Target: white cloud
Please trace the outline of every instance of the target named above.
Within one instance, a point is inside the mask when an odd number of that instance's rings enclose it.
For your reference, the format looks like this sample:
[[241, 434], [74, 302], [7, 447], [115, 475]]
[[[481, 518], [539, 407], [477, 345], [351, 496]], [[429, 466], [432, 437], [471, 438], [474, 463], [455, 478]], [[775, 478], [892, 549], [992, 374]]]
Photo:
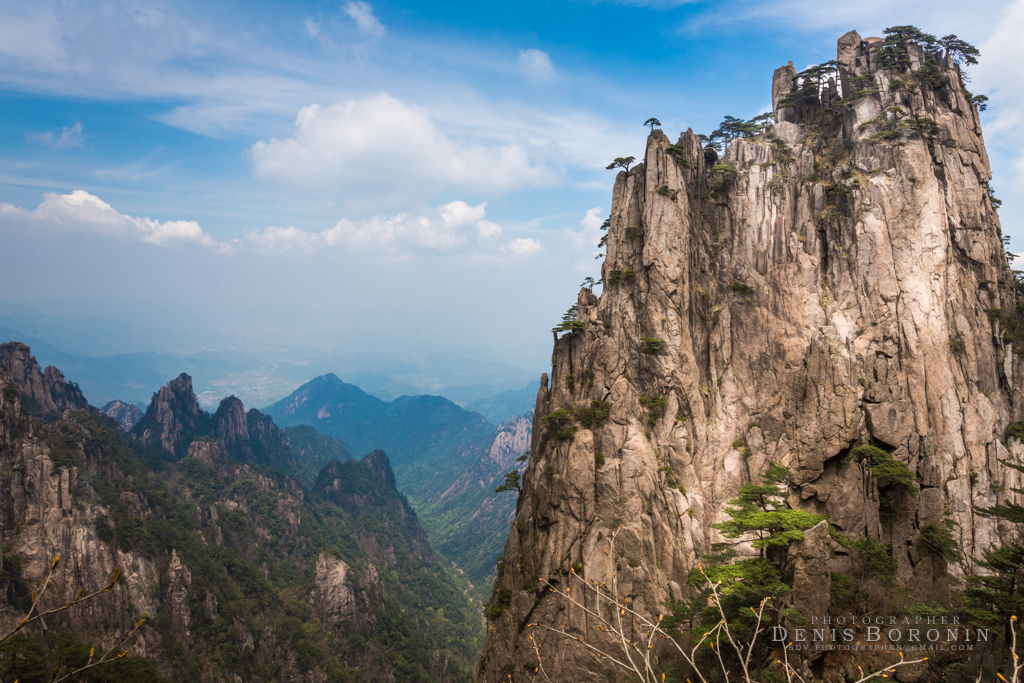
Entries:
[[592, 236], [599, 235], [601, 226], [605, 220], [601, 217], [602, 207], [595, 207], [588, 210], [583, 218], [579, 223], [583, 229], [583, 233]]
[[521, 144], [487, 145], [453, 140], [440, 130], [424, 112], [384, 93], [370, 97], [324, 106], [314, 104], [299, 111], [294, 138], [259, 141], [251, 149], [255, 173], [260, 177], [316, 188], [343, 188], [354, 196], [370, 194], [406, 196], [415, 193], [424, 198], [446, 186], [495, 191], [550, 184], [558, 180], [557, 174], [541, 163], [531, 161], [527, 149]]
[[31, 210], [0, 202], [0, 222], [36, 228], [105, 235], [134, 239], [160, 246], [169, 246], [192, 243], [225, 251], [230, 250], [230, 246], [217, 242], [194, 221], [171, 221], [163, 222], [145, 217], [134, 217], [120, 213], [99, 198], [83, 190], [76, 190], [69, 194], [45, 193], [43, 202], [35, 209]]
[[528, 75], [534, 78], [548, 78], [554, 74], [554, 68], [549, 56], [546, 52], [536, 49], [528, 49], [519, 51], [518, 63], [519, 67], [525, 71]]
[[502, 244], [503, 230], [499, 225], [486, 219], [486, 202], [473, 206], [459, 199], [439, 207], [428, 215], [402, 213], [392, 216], [378, 216], [360, 221], [341, 220], [332, 228], [319, 232], [308, 232], [294, 227], [284, 228], [273, 227], [260, 231], [246, 233], [242, 242], [258, 251], [269, 253], [310, 253], [332, 248], [385, 254], [393, 257], [409, 258], [417, 254], [507, 253], [517, 255], [536, 253], [544, 250], [540, 243], [532, 239], [519, 239]]
[[319, 35], [320, 31], [320, 23], [311, 19], [304, 19], [304, 26], [307, 32], [310, 36], [315, 38]]
[[569, 246], [576, 259], [573, 267], [574, 271], [584, 274], [590, 274], [599, 269], [594, 259], [598, 255], [604, 253], [602, 249], [597, 246], [603, 234], [600, 228], [604, 221], [602, 207], [595, 207], [587, 210], [584, 216], [579, 222], [580, 229], [576, 230], [566, 228], [564, 232]]
[[981, 56], [979, 65], [972, 68], [974, 82], [972, 89], [987, 92], [992, 99], [990, 107], [996, 115], [995, 121], [986, 126], [987, 132], [994, 133], [1018, 130], [1024, 121], [1024, 73], [1018, 66], [1024, 62], [1024, 45], [1019, 38], [1024, 32], [1024, 0], [1017, 0], [1007, 9], [993, 34], [979, 46]]
[[138, 241], [164, 247], [191, 244], [212, 248], [223, 253], [242, 251], [281, 254], [307, 254], [334, 249], [372, 253], [402, 259], [425, 254], [455, 255], [476, 254], [510, 254], [514, 256], [539, 253], [544, 249], [537, 240], [527, 238], [505, 241], [502, 226], [486, 219], [486, 201], [474, 206], [460, 200], [452, 201], [424, 214], [402, 213], [390, 216], [376, 216], [360, 221], [340, 220], [331, 228], [318, 232], [292, 227], [273, 227], [245, 232], [241, 238], [219, 243], [195, 221], [164, 221], [122, 214], [98, 197], [83, 190], [76, 190], [68, 194], [45, 193], [42, 203], [34, 210], [0, 202], [0, 228], [13, 227], [100, 235]]
[[65, 149], [73, 147], [83, 147], [84, 139], [82, 132], [82, 126], [79, 121], [69, 127], [62, 127], [59, 135], [53, 131], [29, 135], [29, 141], [56, 149]]
[[347, 2], [344, 8], [346, 13], [356, 24], [360, 32], [365, 35], [380, 37], [385, 34], [385, 27], [373, 14], [372, 8], [368, 3], [361, 1]]
[[516, 256], [536, 254], [543, 251], [543, 247], [540, 242], [531, 238], [521, 238], [510, 242], [507, 246], [507, 251]]

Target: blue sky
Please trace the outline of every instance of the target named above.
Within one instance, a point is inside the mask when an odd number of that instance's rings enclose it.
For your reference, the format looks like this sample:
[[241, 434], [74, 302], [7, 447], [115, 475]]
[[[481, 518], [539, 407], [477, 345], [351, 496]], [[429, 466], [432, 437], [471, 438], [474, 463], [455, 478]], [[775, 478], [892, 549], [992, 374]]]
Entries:
[[[688, 128], [707, 133], [727, 114], [747, 118], [768, 109], [772, 71], [792, 59], [797, 68], [834, 58], [836, 38], [850, 29], [877, 36], [886, 25], [911, 23], [938, 35], [953, 33], [981, 47], [981, 64], [973, 68], [971, 88], [992, 98], [983, 117], [1005, 232], [1024, 250], [1024, 47], [1024, 0], [971, 3], [904, 1], [561, 2], [57, 2], [0, 2], [0, 312], [122, 320], [168, 331], [144, 343], [176, 351], [233, 348], [264, 355], [336, 352], [458, 351], [539, 371], [550, 357], [550, 328], [571, 303], [584, 276], [598, 276], [598, 227], [609, 209], [613, 173], [603, 168], [614, 156], [642, 155], [646, 118], [657, 116], [671, 137]], [[125, 339], [111, 335], [108, 352], [124, 351]]]

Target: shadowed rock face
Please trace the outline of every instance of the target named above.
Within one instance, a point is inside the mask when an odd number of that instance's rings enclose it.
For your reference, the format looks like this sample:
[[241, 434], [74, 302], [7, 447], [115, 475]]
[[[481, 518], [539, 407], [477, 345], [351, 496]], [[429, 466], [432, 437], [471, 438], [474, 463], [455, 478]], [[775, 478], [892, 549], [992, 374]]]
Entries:
[[[497, 586], [514, 592], [501, 614], [490, 621], [478, 681], [518, 680], [537, 659], [525, 627], [528, 622], [556, 625], [611, 652], [618, 650], [592, 619], [520, 589], [539, 578], [565, 586], [573, 563], [583, 563], [587, 578], [609, 583], [617, 561], [603, 552], [617, 528], [616, 553], [635, 561], [619, 565], [618, 584], [640, 610], [661, 613], [665, 601], [685, 598], [687, 573], [721, 536], [711, 526], [726, 519], [723, 508], [744, 482], [757, 479], [773, 461], [788, 468], [789, 505], [825, 515], [844, 534], [892, 544], [900, 582], [913, 597], [939, 599], [948, 592], [946, 562], [920, 541], [920, 529], [950, 513], [967, 556], [977, 556], [1001, 535], [994, 521], [975, 515], [973, 508], [1016, 499], [1021, 476], [999, 461], [1023, 456], [1020, 441], [1001, 442], [1007, 424], [1021, 416], [1022, 363], [985, 310], [1014, 306], [1009, 289], [995, 285], [1009, 278], [999, 222], [987, 192], [991, 173], [978, 118], [951, 60], [940, 61], [941, 86], [880, 69], [877, 42], [850, 33], [839, 40], [840, 86], [829, 84], [820, 96], [778, 111], [772, 136], [735, 140], [722, 159], [736, 174], [711, 173], [698, 137], [688, 130], [674, 145], [660, 129], [649, 135], [644, 163], [616, 178], [600, 298], [582, 289], [577, 317], [587, 328], [556, 341], [550, 387], [544, 375], [536, 406], [530, 459]], [[789, 551], [794, 583], [803, 587], [793, 606], [817, 613], [829, 605], [829, 570], [842, 571], [849, 559], [821, 526]], [[551, 680], [628, 680], [621, 672], [556, 635], [531, 628]], [[881, 447], [919, 476], [919, 495], [896, 495], [848, 454], [857, 444]], [[610, 415], [602, 424], [576, 422], [576, 433], [541, 421], [554, 410], [588, 406], [605, 401]], [[792, 65], [776, 71], [771, 91], [776, 108], [795, 85]], [[880, 488], [898, 511], [880, 516]], [[642, 397], [663, 398], [663, 411], [643, 407]], [[923, 53], [911, 45], [912, 69], [920, 69]], [[911, 89], [892, 83], [897, 77], [917, 84]]]

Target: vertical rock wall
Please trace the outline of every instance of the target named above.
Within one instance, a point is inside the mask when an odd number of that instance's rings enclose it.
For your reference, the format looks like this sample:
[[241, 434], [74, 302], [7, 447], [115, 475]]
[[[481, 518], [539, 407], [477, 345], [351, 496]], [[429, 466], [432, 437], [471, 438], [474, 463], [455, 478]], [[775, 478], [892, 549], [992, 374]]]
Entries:
[[[644, 163], [616, 178], [601, 297], [581, 290], [578, 318], [587, 328], [556, 341], [550, 385], [545, 375], [538, 395], [530, 461], [496, 588], [513, 591], [499, 616], [490, 620], [478, 681], [528, 680], [538, 657], [528, 636], [532, 632], [551, 680], [626, 680], [625, 676], [559, 635], [527, 627], [528, 623], [552, 624], [611, 651], [616, 648], [587, 616], [529, 590], [539, 578], [564, 587], [576, 562], [585, 567], [587, 579], [611, 583], [612, 572], [639, 609], [658, 614], [666, 601], [686, 597], [686, 576], [719, 535], [711, 526], [725, 518], [723, 507], [743, 482], [756, 479], [772, 461], [787, 467], [790, 505], [824, 515], [848, 537], [868, 536], [893, 546], [900, 581], [912, 597], [942, 598], [949, 573], [970, 572], [970, 564], [950, 566], [919, 539], [922, 526], [951, 517], [968, 558], [1000, 538], [996, 521], [976, 516], [971, 506], [1007, 501], [1020, 476], [999, 461], [1022, 456], [1020, 442], [1003, 443], [1005, 427], [1020, 416], [1021, 361], [988, 310], [1014, 306], [998, 218], [989, 198], [990, 169], [976, 109], [962, 85], [958, 68], [948, 57], [938, 63], [940, 83], [923, 83], [924, 52], [909, 45], [912, 72], [896, 74], [881, 67], [879, 38], [863, 40], [853, 31], [838, 41], [839, 83], [832, 79], [813, 100], [786, 98], [796, 86], [792, 64], [777, 70], [771, 88], [778, 121], [771, 135], [735, 140], [717, 166], [707, 163], [698, 137], [688, 130], [674, 144], [658, 129], [649, 136]], [[898, 515], [880, 515], [879, 482], [860, 462], [845, 457], [859, 444], [886, 449], [920, 478], [919, 495], [892, 496]], [[603, 422], [578, 411], [592, 405], [610, 410]], [[618, 528], [617, 558], [604, 555], [610, 534]], [[827, 584], [804, 607], [828, 605]], [[571, 414], [569, 421], [543, 420], [559, 408]], [[830, 543], [827, 533], [808, 535], [823, 547]], [[820, 557], [822, 548], [799, 548], [806, 557]]]

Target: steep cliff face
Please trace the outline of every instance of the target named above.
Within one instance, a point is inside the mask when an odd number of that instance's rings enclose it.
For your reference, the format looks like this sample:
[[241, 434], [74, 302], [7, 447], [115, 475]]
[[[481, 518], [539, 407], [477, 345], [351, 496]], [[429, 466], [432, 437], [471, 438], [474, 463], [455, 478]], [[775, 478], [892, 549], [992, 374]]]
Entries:
[[[793, 65], [777, 70], [772, 87], [778, 122], [767, 135], [733, 141], [721, 161], [707, 161], [698, 137], [688, 130], [674, 144], [658, 129], [648, 139], [644, 163], [616, 178], [600, 298], [582, 289], [577, 318], [586, 328], [556, 341], [550, 386], [545, 375], [538, 395], [531, 456], [497, 587], [513, 593], [490, 623], [478, 681], [518, 680], [537, 659], [525, 624], [553, 624], [611, 651], [616, 647], [586, 616], [522, 590], [540, 578], [565, 587], [574, 562], [587, 567], [587, 579], [611, 583], [612, 572], [638, 609], [658, 614], [666, 601], [685, 598], [688, 573], [717, 540], [724, 504], [774, 462], [786, 466], [790, 506], [826, 515], [841, 533], [891, 544], [900, 584], [921, 601], [941, 600], [948, 591], [947, 572], [963, 574], [921, 540], [921, 528], [949, 516], [968, 558], [1001, 537], [996, 523], [972, 509], [1014, 499], [1020, 475], [999, 462], [1023, 456], [1020, 441], [1003, 442], [1006, 425], [1021, 416], [1021, 359], [1004, 337], [997, 310], [1014, 304], [998, 218], [988, 195], [990, 172], [977, 113], [950, 58], [926, 64], [920, 47], [908, 45], [910, 71], [886, 70], [879, 55], [880, 40], [849, 33], [838, 41], [839, 75], [812, 97], [798, 91]], [[620, 680], [611, 666], [554, 634], [531, 629], [552, 680]], [[794, 594], [797, 609], [827, 609], [830, 572], [849, 566], [848, 550], [815, 532], [796, 551], [802, 558], [826, 558], [815, 590]], [[847, 455], [859, 444], [880, 447], [917, 474], [916, 495], [899, 491]], [[605, 556], [609, 535], [621, 526], [615, 546], [622, 559]]]
[[131, 430], [143, 444], [160, 446], [180, 457], [185, 455], [192, 439], [199, 435], [208, 434], [210, 430], [210, 416], [201, 409], [194, 394], [190, 375], [183, 373], [156, 392], [143, 418]]

